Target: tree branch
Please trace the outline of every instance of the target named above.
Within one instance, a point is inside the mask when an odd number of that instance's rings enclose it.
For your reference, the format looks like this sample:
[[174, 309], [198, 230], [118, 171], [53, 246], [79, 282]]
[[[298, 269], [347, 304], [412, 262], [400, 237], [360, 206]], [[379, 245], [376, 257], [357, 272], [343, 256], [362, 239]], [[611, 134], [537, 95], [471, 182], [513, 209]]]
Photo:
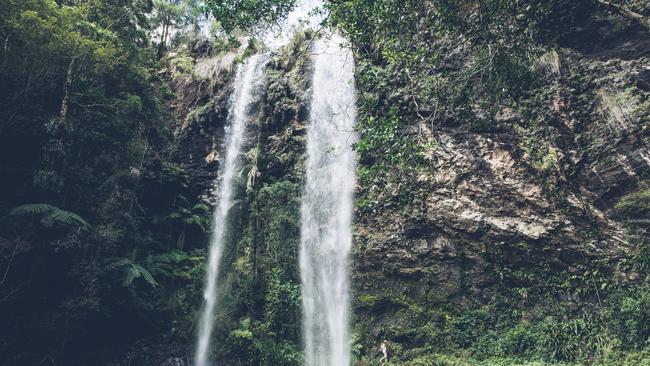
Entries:
[[617, 4], [614, 4], [608, 1], [602, 0], [598, 0], [599, 4], [611, 12], [618, 14], [632, 21], [636, 22], [645, 28], [650, 30], [650, 19], [638, 13], [632, 11], [621, 6]]

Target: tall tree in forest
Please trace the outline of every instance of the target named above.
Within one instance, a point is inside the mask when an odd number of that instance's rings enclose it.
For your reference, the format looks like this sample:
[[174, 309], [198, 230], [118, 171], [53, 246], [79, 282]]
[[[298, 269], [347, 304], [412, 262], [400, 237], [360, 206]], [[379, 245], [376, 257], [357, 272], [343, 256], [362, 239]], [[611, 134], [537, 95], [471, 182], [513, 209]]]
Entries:
[[156, 32], [159, 39], [159, 55], [167, 48], [174, 33], [188, 26], [198, 27], [198, 20], [204, 11], [201, 0], [153, 0], [154, 15], [153, 20], [157, 28]]

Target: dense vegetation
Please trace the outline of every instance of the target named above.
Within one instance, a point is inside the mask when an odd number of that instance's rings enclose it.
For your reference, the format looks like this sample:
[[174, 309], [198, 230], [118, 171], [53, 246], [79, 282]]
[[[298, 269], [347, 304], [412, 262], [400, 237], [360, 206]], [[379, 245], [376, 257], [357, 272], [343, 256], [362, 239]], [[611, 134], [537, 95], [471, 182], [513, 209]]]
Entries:
[[[199, 309], [211, 200], [205, 197], [216, 167], [202, 160], [222, 130], [232, 66], [257, 47], [239, 36], [244, 31], [273, 23], [290, 12], [295, 0], [188, 1], [170, 0], [109, 1], [0, 0], [0, 330], [0, 363], [4, 365], [58, 364], [71, 365], [131, 364], [158, 365], [172, 358], [191, 359], [196, 313]], [[547, 195], [570, 195], [581, 172], [565, 168], [568, 158], [558, 153], [567, 145], [596, 159], [611, 153], [590, 140], [590, 123], [599, 112], [593, 98], [626, 106], [623, 117], [632, 127], [610, 133], [618, 139], [647, 135], [650, 105], [647, 86], [619, 81], [621, 91], [592, 94], [593, 73], [607, 67], [599, 60], [625, 42], [643, 45], [648, 36], [642, 22], [619, 9], [644, 17], [650, 16], [650, 7], [643, 1], [548, 1], [438, 1], [346, 0], [325, 3], [326, 24], [346, 34], [355, 53], [359, 114], [357, 221], [363, 227], [375, 219], [408, 216], [432, 191], [426, 177], [441, 168], [434, 157], [440, 126], [478, 134], [512, 135], [533, 180], [544, 182]], [[541, 258], [524, 268], [504, 260], [506, 247], [492, 244], [482, 253], [496, 282], [481, 295], [471, 292], [464, 277], [458, 285], [464, 301], [431, 292], [414, 298], [397, 285], [380, 291], [359, 290], [354, 303], [353, 347], [358, 365], [374, 365], [379, 340], [390, 339], [393, 365], [503, 365], [524, 363], [634, 365], [650, 364], [650, 293], [647, 274], [650, 264], [646, 221], [650, 208], [646, 171], [636, 183], [610, 192], [601, 208], [625, 228], [626, 256], [579, 262], [574, 273]], [[275, 55], [268, 68], [268, 89], [260, 105], [261, 117], [250, 137], [226, 255], [216, 335], [214, 358], [228, 365], [300, 365], [300, 291], [297, 264], [303, 151], [309, 70], [306, 48], [318, 33], [307, 32]], [[208, 11], [220, 21], [208, 40], [194, 33]], [[579, 138], [569, 144], [557, 124], [577, 119]], [[594, 216], [582, 239], [602, 238], [603, 227]], [[200, 73], [201, 61], [224, 60], [215, 73]], [[520, 241], [521, 251], [532, 252], [539, 243]], [[628, 280], [620, 273], [632, 273], [635, 280]], [[361, 277], [369, 283], [382, 279]]]
[[[139, 340], [167, 329], [182, 299], [175, 297], [174, 289], [187, 282], [203, 259], [187, 252], [177, 240], [181, 232], [188, 231], [186, 242], [193, 240], [205, 229], [205, 218], [197, 218], [187, 197], [189, 179], [174, 159], [173, 120], [165, 105], [167, 96], [159, 91], [157, 47], [150, 39], [150, 30], [158, 28], [157, 19], [148, 16], [158, 10], [151, 1], [7, 1], [0, 2], [0, 34], [3, 42], [0, 76], [0, 108], [2, 112], [0, 131], [2, 190], [0, 196], [2, 271], [0, 286], [1, 325], [0, 354], [4, 364], [33, 364], [53, 362], [68, 364], [104, 364], [132, 347]], [[207, 214], [207, 206], [195, 208], [202, 216]]]

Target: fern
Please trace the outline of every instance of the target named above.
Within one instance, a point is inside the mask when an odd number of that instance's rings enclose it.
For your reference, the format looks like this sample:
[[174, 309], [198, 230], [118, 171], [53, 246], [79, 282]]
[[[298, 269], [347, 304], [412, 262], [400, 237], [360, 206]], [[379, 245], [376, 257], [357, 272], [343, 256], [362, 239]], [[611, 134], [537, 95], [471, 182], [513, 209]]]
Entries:
[[80, 216], [72, 212], [64, 210], [49, 204], [40, 203], [36, 204], [29, 204], [18, 206], [9, 213], [14, 216], [28, 216], [39, 217], [42, 224], [47, 227], [51, 227], [56, 225], [69, 226], [75, 226], [82, 229], [87, 230], [91, 228], [91, 225]]
[[136, 265], [141, 274], [143, 278], [147, 283], [153, 287], [156, 287], [158, 284], [153, 277], [150, 272], [143, 267], [138, 265]]
[[201, 231], [205, 232], [209, 224], [207, 215], [209, 211], [209, 207], [200, 203], [195, 205], [190, 209], [183, 207], [179, 207], [164, 219], [175, 224], [179, 224], [185, 227], [194, 226], [198, 227]]
[[133, 281], [137, 278], [141, 277], [141, 274], [139, 270], [135, 265], [131, 264], [128, 268], [127, 266], [125, 278], [123, 282], [123, 286], [128, 287], [132, 285]]
[[192, 207], [192, 211], [197, 212], [197, 211], [206, 214], [204, 213], [209, 213], [210, 209], [207, 205], [200, 203], [198, 203]]
[[203, 262], [204, 258], [200, 257], [191, 257], [188, 253], [178, 250], [173, 250], [168, 252], [156, 255], [150, 255], [142, 261], [135, 262], [134, 260], [127, 258], [120, 259], [112, 263], [112, 268], [117, 269], [122, 271], [123, 279], [121, 284], [125, 287], [131, 287], [135, 281], [139, 279], [143, 280], [152, 287], [156, 287], [159, 285], [155, 278], [178, 278], [184, 280], [191, 280], [192, 274], [190, 273], [197, 263]]
[[122, 285], [126, 287], [130, 287], [135, 279], [141, 278], [145, 280], [151, 287], [157, 287], [158, 283], [157, 282], [149, 270], [148, 270], [141, 265], [136, 263], [128, 259], [122, 259], [114, 263], [114, 266], [119, 267], [124, 267], [124, 279]]
[[164, 263], [179, 263], [183, 261], [188, 259], [189, 257], [187, 253], [178, 250], [174, 250], [167, 253], [162, 254], [156, 257], [157, 261]]
[[246, 155], [247, 159], [251, 162], [249, 168], [247, 175], [246, 192], [251, 192], [254, 186], [256, 178], [260, 176], [261, 174], [258, 167], [258, 159], [260, 152], [260, 148], [259, 143], [255, 148], [251, 149]]
[[25, 204], [27, 205], [22, 205], [15, 208], [9, 213], [12, 215], [38, 215], [53, 211], [54, 210], [58, 210], [58, 208], [54, 206], [47, 204]]
[[72, 226], [76, 225], [82, 227], [89, 228], [90, 226], [83, 218], [76, 214], [71, 212], [60, 210], [55, 210], [46, 215], [43, 219], [51, 222], [60, 223]]

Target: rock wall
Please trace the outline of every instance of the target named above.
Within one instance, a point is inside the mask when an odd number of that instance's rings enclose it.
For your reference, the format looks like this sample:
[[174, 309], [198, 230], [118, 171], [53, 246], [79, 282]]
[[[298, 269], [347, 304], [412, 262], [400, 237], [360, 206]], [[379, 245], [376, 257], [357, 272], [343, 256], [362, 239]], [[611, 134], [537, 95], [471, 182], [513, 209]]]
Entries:
[[[355, 212], [353, 275], [353, 346], [357, 360], [371, 359], [381, 339], [388, 339], [398, 359], [406, 362], [441, 349], [468, 347], [485, 335], [461, 329], [477, 310], [490, 314], [475, 328], [489, 331], [558, 316], [567, 319], [605, 306], [609, 287], [633, 288], [647, 282], [647, 274], [626, 263], [640, 248], [630, 241], [629, 229], [613, 207], [624, 195], [647, 188], [650, 159], [648, 147], [649, 99], [647, 33], [631, 33], [628, 39], [592, 47], [569, 45], [546, 54], [536, 63], [545, 86], [527, 111], [505, 108], [497, 115], [497, 125], [490, 130], [476, 130], [461, 120], [443, 119], [422, 127], [414, 117], [413, 125], [436, 143], [424, 149], [429, 166], [416, 175], [406, 175], [378, 192], [372, 208], [358, 206]], [[244, 365], [262, 354], [264, 341], [288, 345], [288, 354], [296, 355], [300, 348], [298, 303], [290, 303], [283, 319], [293, 323], [279, 332], [268, 331], [280, 319], [269, 309], [276, 294], [274, 271], [290, 286], [281, 296], [293, 297], [299, 283], [295, 261], [300, 237], [296, 226], [304, 156], [304, 136], [308, 114], [310, 65], [307, 51], [311, 34], [305, 34], [274, 56], [267, 69], [268, 87], [259, 107], [260, 120], [249, 132], [248, 147], [258, 152], [246, 157], [248, 186], [238, 210], [238, 238], [230, 250], [225, 267], [223, 321], [217, 332], [224, 341], [216, 350], [221, 360]], [[216, 175], [221, 130], [226, 117], [228, 88], [227, 79], [210, 92], [199, 92], [179, 134], [186, 167], [198, 189], [205, 191]], [[260, 197], [271, 197], [284, 207], [290, 229], [275, 234], [276, 228], [267, 215], [277, 215]], [[251, 330], [253, 337], [242, 345], [232, 335]], [[406, 189], [409, 196], [405, 203], [395, 204]], [[296, 359], [288, 357], [273, 362], [292, 364]], [[250, 355], [238, 354], [233, 344]], [[508, 319], [501, 324], [499, 312]], [[366, 187], [358, 187], [360, 196]]]
[[[411, 360], [423, 353], [439, 352], [453, 342], [459, 319], [477, 309], [487, 309], [495, 319], [494, 306], [519, 309], [511, 324], [563, 313], [559, 308], [578, 314], [605, 303], [608, 286], [631, 288], [647, 283], [647, 275], [625, 264], [641, 247], [631, 242], [628, 225], [617, 216], [614, 206], [624, 195], [646, 188], [650, 170], [648, 129], [650, 110], [647, 77], [649, 61], [647, 32], [631, 32], [623, 39], [608, 43], [598, 27], [589, 34], [605, 44], [593, 45], [581, 38], [581, 48], [569, 43], [554, 53], [555, 67], [542, 72], [542, 82], [548, 87], [535, 97], [543, 101], [532, 112], [502, 109], [492, 130], [475, 132], [460, 120], [438, 120], [425, 127], [436, 143], [426, 152], [430, 167], [411, 177], [383, 187], [370, 209], [358, 209], [356, 215], [353, 284], [357, 292], [354, 307], [356, 330], [365, 355], [371, 356], [382, 338], [390, 340], [402, 360]], [[414, 198], [404, 204], [394, 204], [404, 192], [404, 186], [413, 191]], [[423, 132], [421, 127], [411, 133], [414, 139]], [[543, 154], [531, 148], [543, 144]], [[498, 332], [498, 325], [484, 330]]]

